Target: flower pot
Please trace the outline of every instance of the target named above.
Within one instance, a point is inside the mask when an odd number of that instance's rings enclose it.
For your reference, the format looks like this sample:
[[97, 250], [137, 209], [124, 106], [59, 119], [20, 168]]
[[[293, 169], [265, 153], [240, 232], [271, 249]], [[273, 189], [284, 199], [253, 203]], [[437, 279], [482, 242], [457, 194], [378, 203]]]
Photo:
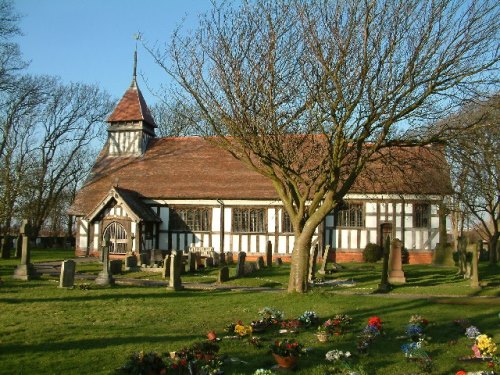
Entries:
[[324, 333], [320, 333], [316, 334], [316, 335], [318, 339], [318, 341], [323, 343], [328, 341], [328, 334]]
[[216, 341], [217, 337], [216, 332], [212, 330], [207, 333], [207, 337], [209, 341]]
[[291, 369], [295, 368], [297, 364], [298, 357], [294, 356], [288, 356], [284, 357], [273, 353], [274, 359], [275, 357], [276, 362], [280, 368], [284, 368]]

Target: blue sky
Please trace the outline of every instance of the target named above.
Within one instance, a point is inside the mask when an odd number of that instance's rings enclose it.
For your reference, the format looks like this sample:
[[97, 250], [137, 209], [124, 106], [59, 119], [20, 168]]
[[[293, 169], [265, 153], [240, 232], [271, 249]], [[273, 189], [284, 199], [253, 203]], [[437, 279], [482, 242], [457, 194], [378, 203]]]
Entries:
[[[43, 74], [58, 76], [65, 82], [95, 83], [107, 91], [115, 98], [120, 98], [128, 87], [132, 78], [133, 60], [135, 45], [134, 33], [141, 32], [145, 41], [167, 43], [174, 29], [182, 23], [187, 29], [192, 28], [197, 24], [198, 14], [207, 11], [211, 6], [210, 0], [14, 0], [14, 7], [22, 16], [20, 26], [24, 35], [16, 39], [26, 60], [32, 61], [27, 72], [38, 75]], [[157, 100], [148, 90], [141, 76], [147, 79], [150, 86], [155, 90], [159, 89], [160, 83], [168, 83], [168, 76], [157, 67], [139, 43], [138, 50], [138, 82], [148, 104], [151, 105]]]

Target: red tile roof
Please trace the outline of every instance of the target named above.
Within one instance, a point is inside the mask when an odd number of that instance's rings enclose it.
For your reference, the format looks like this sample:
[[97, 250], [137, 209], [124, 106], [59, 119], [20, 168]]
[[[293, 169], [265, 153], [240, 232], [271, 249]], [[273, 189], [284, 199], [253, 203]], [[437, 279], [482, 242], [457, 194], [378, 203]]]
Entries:
[[140, 90], [137, 85], [135, 78], [131, 85], [125, 93], [113, 112], [106, 121], [111, 122], [141, 121], [144, 121], [153, 126], [156, 126]]
[[[107, 147], [104, 148], [94, 166], [88, 181], [78, 193], [70, 211], [74, 215], [85, 215], [91, 211], [116, 183], [122, 188], [137, 192], [141, 197], [164, 199], [227, 199], [272, 200], [279, 199], [270, 180], [251, 170], [231, 155], [200, 137], [182, 137], [178, 138], [156, 138], [151, 141], [144, 155], [137, 157], [111, 157], [107, 155]], [[384, 152], [384, 158], [372, 163], [358, 178], [350, 193], [379, 193], [450, 194], [449, 176], [446, 163], [441, 151], [431, 147], [415, 147], [413, 148], [393, 148]]]

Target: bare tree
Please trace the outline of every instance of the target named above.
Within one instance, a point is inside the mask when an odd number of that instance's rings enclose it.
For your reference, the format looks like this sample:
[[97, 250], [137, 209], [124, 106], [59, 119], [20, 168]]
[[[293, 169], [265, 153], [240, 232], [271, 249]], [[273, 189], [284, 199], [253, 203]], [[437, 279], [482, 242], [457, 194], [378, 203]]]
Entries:
[[107, 114], [111, 111], [113, 104], [109, 99], [109, 95], [93, 85], [77, 84], [64, 85], [56, 81], [50, 89], [50, 93], [35, 123], [31, 124], [34, 128], [34, 139], [39, 140], [33, 142], [33, 161], [30, 167], [29, 186], [24, 192], [21, 204], [24, 210], [32, 219], [33, 235], [37, 234], [52, 210], [60, 204], [60, 197], [68, 197], [68, 192], [74, 190], [76, 185], [83, 182], [91, 166], [90, 160], [95, 158], [96, 154], [92, 142], [99, 136], [99, 126]]
[[489, 243], [490, 263], [497, 263], [497, 249], [500, 233], [500, 123], [499, 119], [500, 111], [500, 96], [497, 95], [485, 102], [468, 106], [458, 114], [446, 120], [464, 128], [461, 132], [455, 132], [448, 142], [448, 153], [455, 190], [455, 199], [458, 219], [456, 225], [460, 225], [462, 230], [466, 220], [472, 225], [480, 229], [480, 232]]
[[16, 43], [12, 42], [12, 38], [22, 33], [18, 25], [20, 17], [14, 10], [12, 1], [4, 0], [0, 0], [0, 93], [10, 89], [15, 86], [16, 76], [19, 72], [27, 66], [27, 63], [22, 60], [19, 47]]
[[238, 7], [224, 3], [202, 17], [198, 31], [174, 34], [169, 50], [149, 48], [156, 60], [179, 85], [178, 100], [196, 106], [202, 117], [199, 131], [218, 136], [208, 138], [256, 171], [271, 180], [292, 222], [295, 239], [288, 291], [307, 291], [307, 261], [312, 238], [317, 227], [351, 188], [357, 177], [385, 146], [406, 144], [405, 129], [421, 126], [426, 121], [438, 118], [464, 98], [474, 95], [497, 79], [498, 55], [499, 5], [494, 1], [451, 1], [447, 0], [313, 1], [245, 1]]
[[174, 101], [167, 99], [158, 102], [150, 108], [152, 114], [158, 128], [158, 135], [162, 137], [179, 137], [192, 135], [196, 135], [197, 123], [192, 123], [193, 119], [197, 117], [195, 113], [196, 108], [189, 107], [184, 103], [180, 101]]

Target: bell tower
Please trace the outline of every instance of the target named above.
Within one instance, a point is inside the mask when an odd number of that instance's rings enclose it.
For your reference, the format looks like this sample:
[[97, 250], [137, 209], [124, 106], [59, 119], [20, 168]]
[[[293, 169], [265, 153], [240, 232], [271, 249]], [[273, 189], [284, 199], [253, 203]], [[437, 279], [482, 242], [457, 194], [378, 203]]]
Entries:
[[146, 151], [149, 140], [155, 137], [155, 128], [157, 127], [146, 104], [141, 92], [138, 87], [136, 78], [137, 60], [137, 49], [134, 54], [133, 78], [131, 84], [107, 120], [109, 124], [108, 130], [109, 156], [140, 156]]

